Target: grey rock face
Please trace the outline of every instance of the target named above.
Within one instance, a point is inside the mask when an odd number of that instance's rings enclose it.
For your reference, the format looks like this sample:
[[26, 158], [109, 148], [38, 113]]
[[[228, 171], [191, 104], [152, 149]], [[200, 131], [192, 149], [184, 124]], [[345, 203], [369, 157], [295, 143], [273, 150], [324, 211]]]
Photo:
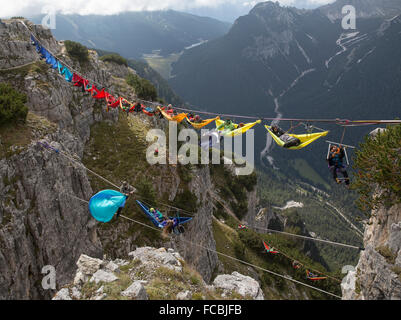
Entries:
[[123, 296], [129, 297], [136, 300], [148, 300], [149, 298], [145, 289], [141, 281], [135, 281], [125, 290], [120, 294]]
[[[212, 222], [213, 220], [213, 205], [207, 191], [213, 187], [211, 181], [209, 168], [204, 166], [195, 171], [193, 179], [190, 184], [190, 190], [197, 198], [200, 204], [198, 208], [196, 218], [192, 220], [190, 224], [184, 227], [187, 229], [185, 233], [181, 235], [177, 242], [173, 244], [183, 257], [185, 261], [194, 266], [206, 282], [210, 282], [214, 270], [218, 263], [218, 257], [216, 253], [211, 250], [216, 250], [216, 245], [213, 234]], [[210, 248], [210, 250], [205, 249]]]
[[257, 281], [250, 277], [242, 275], [237, 272], [234, 272], [230, 275], [218, 275], [213, 282], [213, 284], [216, 288], [220, 288], [225, 290], [229, 292], [234, 291], [244, 297], [250, 297], [255, 300], [263, 300], [264, 296], [259, 284]]
[[[100, 243], [97, 237], [94, 225], [85, 205], [78, 201], [71, 201], [71, 195], [83, 199], [88, 199], [93, 192], [85, 172], [81, 170], [76, 170], [64, 159], [43, 150], [35, 144], [31, 144], [28, 148], [8, 159], [4, 158], [0, 160], [0, 193], [3, 195], [0, 200], [0, 272], [1, 276], [0, 287], [0, 299], [21, 299], [50, 297], [51, 293], [42, 289], [40, 285], [42, 277], [41, 270], [45, 265], [51, 265], [55, 267], [57, 275], [56, 282], [58, 288], [70, 280], [75, 270], [74, 263], [79, 257], [84, 252], [93, 256], [101, 256], [102, 252]], [[70, 134], [57, 133], [50, 138], [64, 141], [72, 145], [76, 143]]]
[[192, 294], [191, 292], [187, 290], [188, 291], [179, 292], [176, 297], [178, 301], [179, 300], [191, 300], [192, 298]]
[[164, 248], [157, 249], [149, 247], [141, 247], [132, 252], [128, 254], [132, 259], [138, 259], [144, 264], [148, 266], [157, 265], [162, 265], [167, 268], [180, 272], [182, 271], [182, 267], [181, 263], [173, 253], [169, 252]]
[[90, 280], [90, 282], [95, 282], [96, 284], [100, 282], [107, 282], [105, 283], [112, 282], [118, 280], [118, 276], [117, 278], [113, 273], [103, 270], [99, 269], [101, 270], [99, 270], [95, 272]]
[[76, 263], [78, 267], [78, 271], [79, 271], [86, 275], [92, 275], [101, 268], [102, 264], [103, 264], [103, 260], [97, 258], [93, 258], [86, 255], [82, 254]]
[[401, 279], [399, 269], [401, 265], [401, 238], [400, 234], [401, 228], [401, 205], [395, 205], [389, 209], [383, 208], [373, 211], [365, 230], [364, 239], [365, 249], [361, 254], [360, 259], [356, 268], [356, 289], [352, 292], [343, 290], [343, 298], [348, 299], [375, 300], [401, 300]]
[[[56, 283], [57, 289], [71, 281], [74, 275], [75, 263], [82, 253], [95, 257], [102, 257], [102, 247], [96, 233], [96, 224], [89, 214], [86, 204], [73, 198], [88, 200], [93, 193], [85, 170], [59, 155], [36, 145], [35, 137], [30, 144], [7, 158], [0, 158], [0, 299], [51, 299], [53, 291], [43, 289], [40, 284], [43, 277], [42, 268], [48, 264], [56, 268]], [[117, 112], [104, 113], [91, 97], [84, 97], [80, 89], [74, 88], [43, 62], [27, 68], [14, 69], [0, 74], [0, 81], [8, 82], [21, 91], [27, 94], [28, 100], [27, 104], [30, 111], [53, 122], [59, 130], [45, 136], [45, 140], [62, 150], [79, 159], [83, 154], [84, 145], [90, 135], [90, 125], [97, 121], [107, 120], [116, 121]], [[40, 60], [34, 46], [29, 47], [30, 37], [29, 33], [20, 22], [13, 21], [0, 24], [0, 55], [7, 58], [0, 60], [0, 68], [8, 68]], [[79, 66], [64, 55], [64, 47], [53, 38], [49, 30], [45, 30], [40, 26], [31, 26], [44, 45], [53, 52], [62, 56], [64, 60], [80, 70]], [[111, 77], [109, 73], [96, 67], [98, 62], [96, 54], [91, 56], [87, 71], [87, 77], [106, 84]]]
[[69, 292], [68, 288], [64, 288], [57, 292], [57, 294], [51, 299], [54, 300], [72, 300], [69, 294]]

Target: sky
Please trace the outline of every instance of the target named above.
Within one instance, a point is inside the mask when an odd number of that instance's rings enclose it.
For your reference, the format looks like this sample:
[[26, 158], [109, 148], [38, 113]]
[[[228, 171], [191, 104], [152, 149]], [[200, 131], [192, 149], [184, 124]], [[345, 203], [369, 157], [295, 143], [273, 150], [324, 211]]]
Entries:
[[[219, 18], [223, 20], [234, 19], [241, 15], [245, 15], [260, 1], [250, 0], [64, 0], [60, 1], [50, 0], [0, 0], [0, 17], [22, 16], [26, 17], [30, 17], [37, 14], [53, 12], [66, 14], [70, 14], [74, 13], [83, 15], [92, 14], [99, 14], [103, 15], [114, 14], [127, 11], [163, 10], [170, 9]], [[283, 5], [295, 6], [301, 8], [312, 8], [329, 3], [334, 2], [334, 0], [277, 0]]]

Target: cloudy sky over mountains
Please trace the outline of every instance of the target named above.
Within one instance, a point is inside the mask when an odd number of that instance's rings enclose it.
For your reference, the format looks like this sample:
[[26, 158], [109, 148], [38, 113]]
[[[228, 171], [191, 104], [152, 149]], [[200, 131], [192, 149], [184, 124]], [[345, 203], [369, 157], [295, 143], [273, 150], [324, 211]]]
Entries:
[[[246, 14], [259, 1], [251, 0], [147, 0], [65, 0], [61, 1], [47, 0], [16, 0], [10, 1], [2, 0], [0, 13], [0, 17], [23, 16], [31, 16], [35, 14], [47, 13], [51, 10], [61, 13], [68, 14], [75, 13], [84, 15], [89, 14], [98, 14], [105, 15], [114, 14], [126, 11], [163, 10], [170, 9], [198, 14], [225, 18], [224, 15], [237, 17]], [[295, 6], [301, 8], [310, 8], [329, 3], [334, 2], [334, 0], [277, 0], [283, 5]]]

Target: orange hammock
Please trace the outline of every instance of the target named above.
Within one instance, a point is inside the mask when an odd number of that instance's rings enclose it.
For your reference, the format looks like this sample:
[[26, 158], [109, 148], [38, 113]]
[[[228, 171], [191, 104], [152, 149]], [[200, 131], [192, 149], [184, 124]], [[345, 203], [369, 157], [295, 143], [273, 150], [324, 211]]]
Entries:
[[327, 277], [320, 277], [312, 273], [308, 270], [306, 270], [307, 278], [308, 279], [312, 281], [315, 281], [327, 279]]
[[158, 107], [157, 108], [162, 115], [168, 120], [170, 121], [174, 121], [179, 123], [183, 121], [187, 116], [187, 114], [185, 113], [181, 113], [177, 115], [173, 116], [168, 115], [162, 108]]
[[198, 123], [196, 122], [191, 122], [186, 116], [187, 121], [196, 129], [200, 129], [214, 121], [219, 119], [221, 118], [217, 116], [216, 118], [203, 120], [202, 121]]

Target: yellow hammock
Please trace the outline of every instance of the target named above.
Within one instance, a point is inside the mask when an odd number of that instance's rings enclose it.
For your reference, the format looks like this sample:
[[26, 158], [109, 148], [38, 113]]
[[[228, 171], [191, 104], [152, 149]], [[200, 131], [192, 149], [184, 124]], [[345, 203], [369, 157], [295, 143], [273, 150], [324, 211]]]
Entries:
[[170, 121], [174, 121], [179, 123], [183, 121], [187, 116], [187, 114], [185, 113], [181, 113], [177, 115], [173, 116], [168, 115], [166, 112], [159, 107], [157, 107], [157, 108], [166, 119]]
[[202, 121], [198, 123], [194, 122], [191, 122], [187, 116], [187, 121], [196, 129], [200, 129], [214, 121], [220, 119], [220, 117], [218, 117], [211, 119], [202, 120]]
[[[223, 136], [235, 136], [240, 135], [244, 133], [250, 129], [257, 124], [261, 123], [262, 121], [260, 120], [255, 121], [257, 122], [249, 123], [245, 124], [243, 127], [239, 127], [239, 125], [234, 123], [233, 124], [236, 129], [232, 131], [228, 131], [224, 129], [220, 129], [219, 131], [221, 132]], [[216, 120], [216, 129], [226, 121], [220, 120]]]
[[[313, 142], [318, 139], [325, 136], [329, 133], [329, 131], [325, 131], [323, 132], [308, 134], [300, 134], [302, 135], [288, 134], [292, 137], [298, 138], [301, 142], [302, 143], [298, 146], [286, 148], [286, 149], [297, 150], [301, 149], [305, 147]], [[283, 147], [285, 143], [270, 130], [270, 126], [265, 125], [265, 127], [271, 135], [272, 137], [275, 141], [280, 147]]]

